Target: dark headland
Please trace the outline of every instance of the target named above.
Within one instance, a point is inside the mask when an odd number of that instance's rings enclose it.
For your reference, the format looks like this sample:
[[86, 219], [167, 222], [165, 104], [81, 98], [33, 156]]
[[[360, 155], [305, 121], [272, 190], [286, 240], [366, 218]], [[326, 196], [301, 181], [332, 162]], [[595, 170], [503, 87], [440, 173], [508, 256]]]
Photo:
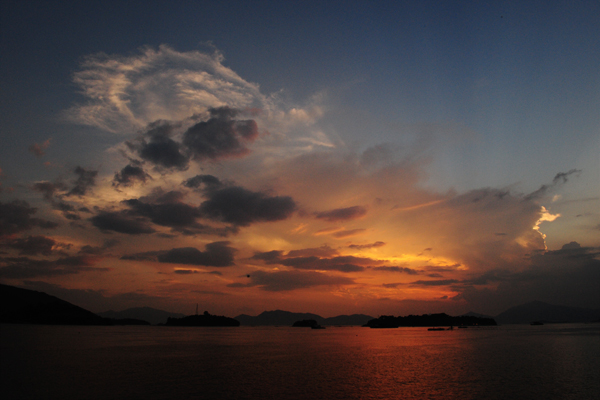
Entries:
[[142, 320], [129, 318], [123, 319], [103, 318], [89, 311], [53, 296], [41, 292], [0, 284], [0, 323], [33, 324], [60, 325], [150, 325], [150, 323]]

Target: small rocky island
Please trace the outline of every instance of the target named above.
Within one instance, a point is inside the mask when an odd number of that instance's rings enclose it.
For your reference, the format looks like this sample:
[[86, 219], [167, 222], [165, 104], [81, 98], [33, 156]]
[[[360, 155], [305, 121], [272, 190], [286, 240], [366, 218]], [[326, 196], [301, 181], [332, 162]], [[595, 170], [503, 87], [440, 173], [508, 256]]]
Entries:
[[183, 326], [206, 327], [228, 327], [239, 326], [240, 322], [232, 318], [221, 316], [211, 315], [206, 311], [201, 315], [192, 315], [180, 318], [175, 318], [169, 317], [166, 322], [165, 326]]
[[410, 327], [428, 327], [451, 326], [496, 326], [497, 324], [495, 320], [491, 318], [486, 318], [471, 316], [450, 316], [444, 313], [437, 314], [411, 315], [403, 317], [383, 316], [369, 321], [363, 326], [373, 328], [387, 328]]

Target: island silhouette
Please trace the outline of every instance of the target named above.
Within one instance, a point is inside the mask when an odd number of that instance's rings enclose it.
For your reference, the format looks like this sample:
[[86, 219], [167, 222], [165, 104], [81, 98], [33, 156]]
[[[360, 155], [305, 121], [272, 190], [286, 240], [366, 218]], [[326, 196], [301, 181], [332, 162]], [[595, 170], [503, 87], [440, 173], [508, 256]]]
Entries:
[[[559, 306], [537, 301], [513, 307], [495, 317], [488, 316], [471, 312], [461, 316], [454, 317], [443, 313], [435, 314], [401, 316], [397, 317], [384, 315], [377, 318], [363, 314], [343, 315], [326, 318], [310, 313], [297, 313], [279, 310], [265, 311], [256, 316], [241, 314], [234, 318], [212, 315], [207, 312], [201, 315], [191, 315], [186, 317], [180, 314], [144, 307], [117, 312], [106, 312], [101, 316], [58, 298], [42, 292], [0, 284], [0, 323], [66, 325], [152, 325], [147, 320], [134, 317], [140, 315], [147, 315], [155, 325], [184, 326], [290, 326], [297, 322], [312, 321], [321, 326], [364, 326], [374, 328], [391, 328], [403, 326], [422, 326], [426, 327], [447, 326], [465, 327], [470, 326], [496, 326], [496, 321], [501, 324], [529, 324], [534, 321], [545, 323], [567, 323], [600, 322], [600, 309], [590, 309], [578, 307]], [[164, 324], [156, 322], [162, 319], [170, 315]]]
[[216, 327], [220, 326], [225, 327], [232, 327], [239, 326], [240, 322], [232, 318], [221, 316], [212, 315], [205, 310], [204, 313], [200, 315], [192, 315], [180, 318], [169, 317], [166, 322], [165, 326], [176, 326], [199, 327]]

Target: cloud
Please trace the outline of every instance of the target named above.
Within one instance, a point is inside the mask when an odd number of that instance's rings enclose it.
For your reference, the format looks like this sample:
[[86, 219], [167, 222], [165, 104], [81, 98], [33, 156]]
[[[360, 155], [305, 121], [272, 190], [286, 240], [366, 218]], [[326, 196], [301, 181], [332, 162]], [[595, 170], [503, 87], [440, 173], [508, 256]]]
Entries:
[[205, 244], [205, 251], [201, 251], [193, 247], [174, 248], [169, 250], [152, 251], [121, 256], [121, 259], [139, 261], [152, 261], [164, 263], [221, 267], [225, 267], [234, 265], [234, 256], [237, 251], [235, 248], [229, 246], [230, 242], [226, 241], [222, 241]]
[[28, 279], [38, 277], [47, 277], [67, 275], [90, 271], [109, 271], [105, 268], [99, 268], [93, 267], [93, 263], [91, 259], [83, 256], [70, 256], [51, 261], [49, 260], [38, 260], [25, 257], [16, 257], [0, 258], [0, 277], [11, 279]]
[[286, 256], [281, 251], [259, 252], [255, 253], [252, 259], [261, 260], [268, 264], [279, 264], [297, 269], [310, 270], [335, 270], [346, 273], [363, 271], [366, 266], [377, 265], [381, 265], [384, 261], [367, 258], [351, 256], [336, 256], [328, 258], [321, 258], [312, 254], [316, 254], [322, 256], [330, 256], [339, 253], [327, 246], [323, 246], [320, 248], [316, 248], [290, 251]]
[[224, 59], [220, 53], [206, 54], [197, 51], [179, 52], [166, 45], [161, 45], [158, 49], [144, 48], [137, 54], [126, 56], [99, 54], [87, 57], [73, 77], [74, 81], [82, 90], [89, 102], [71, 108], [66, 114], [67, 118], [75, 122], [96, 127], [113, 133], [129, 133], [142, 128], [158, 119], [176, 121], [181, 121], [195, 114], [200, 114], [211, 108], [226, 106], [238, 109], [253, 107], [264, 109], [267, 101], [260, 93], [258, 85], [247, 82], [222, 64]]
[[20, 255], [43, 255], [48, 256], [57, 253], [64, 253], [64, 249], [69, 249], [72, 245], [58, 242], [51, 238], [44, 236], [29, 236], [25, 238], [8, 239], [4, 244], [0, 244], [2, 246], [18, 250]]
[[[172, 191], [165, 194], [165, 197], [157, 199], [154, 203], [152, 198], [145, 198], [125, 200], [123, 203], [130, 207], [132, 214], [147, 217], [155, 224], [175, 228], [192, 227], [196, 225], [196, 220], [201, 214], [198, 207], [187, 204], [179, 201], [181, 193], [176, 191]], [[168, 198], [169, 195], [176, 197], [172, 199]]]
[[329, 222], [337, 222], [341, 221], [357, 219], [362, 217], [366, 215], [367, 211], [364, 207], [360, 206], [355, 206], [351, 207], [345, 208], [340, 208], [322, 212], [315, 213], [316, 218], [325, 220]]
[[46, 181], [37, 182], [33, 185], [33, 189], [38, 192], [42, 193], [45, 200], [52, 201], [57, 193], [65, 192], [67, 190], [67, 186], [61, 182], [57, 182], [53, 183]]
[[188, 129], [183, 136], [183, 143], [192, 155], [195, 160], [200, 161], [209, 160], [214, 161], [226, 158], [243, 156], [249, 153], [247, 145], [255, 140], [258, 136], [258, 128], [255, 120], [234, 120], [233, 118], [239, 114], [239, 110], [226, 107], [208, 109], [211, 117], [206, 121], [199, 122]]
[[204, 201], [200, 206], [200, 211], [203, 217], [240, 226], [247, 226], [256, 222], [268, 222], [284, 220], [290, 217], [297, 208], [296, 204], [292, 198], [288, 196], [270, 196], [261, 192], [254, 192], [238, 186], [232, 186], [219, 189], [211, 190], [207, 193], [208, 200]]
[[266, 291], [287, 291], [317, 286], [327, 286], [346, 285], [353, 284], [354, 280], [346, 277], [338, 276], [333, 276], [318, 272], [290, 271], [267, 272], [258, 270], [250, 274], [251, 284], [230, 284], [229, 287], [240, 287], [257, 286]]
[[420, 280], [413, 282], [411, 282], [411, 285], [432, 286], [445, 286], [453, 284], [459, 283], [459, 280], [453, 279], [447, 279], [445, 280], [429, 280], [431, 281]]
[[117, 187], [122, 186], [128, 187], [133, 185], [137, 182], [145, 183], [150, 177], [144, 170], [141, 166], [130, 163], [123, 168], [120, 172], [115, 173], [113, 181], [113, 185]]
[[209, 191], [217, 189], [224, 185], [217, 177], [210, 175], [197, 175], [184, 181], [182, 184], [186, 187], [193, 189], [205, 190]]
[[33, 218], [32, 215], [36, 213], [37, 209], [31, 206], [26, 202], [22, 200], [13, 200], [12, 202], [6, 203], [0, 202], [0, 238], [4, 236], [10, 235], [35, 228], [36, 227], [47, 229], [53, 229], [57, 227], [57, 223], [38, 218]]
[[73, 171], [79, 177], [75, 180], [73, 188], [65, 195], [68, 196], [74, 195], [81, 196], [86, 194], [90, 187], [95, 186], [95, 179], [99, 171], [87, 170], [79, 166]]
[[525, 196], [525, 200], [532, 200], [540, 198], [546, 195], [546, 193], [555, 188], [563, 184], [568, 182], [569, 178], [573, 175], [578, 176], [583, 171], [576, 169], [572, 169], [567, 172], [560, 172], [555, 175], [551, 184], [546, 184], [542, 185], [539, 189]]
[[35, 155], [36, 157], [40, 158], [45, 155], [45, 150], [49, 147], [51, 139], [48, 139], [41, 144], [36, 143], [32, 144], [29, 148], [29, 151]]
[[86, 245], [82, 246], [78, 253], [78, 254], [97, 255], [104, 254], [106, 250], [107, 250], [120, 244], [120, 241], [116, 239], [109, 239], [105, 240], [102, 246], [96, 246]]
[[381, 247], [386, 245], [386, 243], [381, 241], [378, 241], [370, 244], [366, 244], [362, 245], [352, 244], [348, 246], [350, 248], [359, 250], [375, 248]]
[[303, 249], [291, 250], [287, 253], [286, 257], [290, 258], [297, 257], [306, 257], [315, 256], [321, 258], [328, 258], [332, 257], [339, 256], [338, 250], [334, 249], [327, 245], [322, 246], [317, 248], [307, 248]]
[[182, 144], [170, 138], [174, 133], [175, 126], [168, 122], [159, 120], [149, 124], [146, 132], [135, 142], [127, 142], [128, 147], [132, 150], [136, 152], [138, 156], [159, 168], [180, 170], [182, 171], [188, 169], [189, 158], [183, 152]]
[[150, 195], [141, 197], [138, 199], [131, 199], [122, 201], [131, 209], [121, 212], [129, 215], [147, 218], [153, 223], [157, 225], [169, 227], [175, 232], [179, 232], [188, 235], [206, 234], [211, 235], [226, 236], [233, 233], [237, 233], [237, 228], [233, 227], [214, 227], [199, 223], [198, 219], [204, 216], [199, 207], [185, 203], [181, 201], [185, 195], [183, 192], [177, 191], [164, 192], [160, 187], [154, 189]]
[[421, 271], [405, 267], [393, 266], [382, 266], [378, 267], [374, 267], [373, 270], [390, 272], [394, 272], [405, 273], [409, 275], [416, 275], [421, 273]]
[[333, 233], [332, 236], [339, 239], [355, 236], [362, 234], [367, 231], [365, 230], [367, 229], [359, 228], [358, 229], [344, 230], [337, 232]]
[[145, 219], [129, 215], [127, 212], [113, 212], [101, 211], [100, 213], [90, 219], [94, 226], [103, 231], [113, 231], [130, 235], [147, 234], [155, 232], [155, 230], [147, 223]]
[[192, 247], [176, 248], [170, 250], [163, 254], [158, 255], [158, 261], [164, 263], [186, 264], [219, 267], [224, 267], [234, 265], [234, 255], [237, 249], [228, 246], [229, 242], [214, 242], [206, 245], [204, 252]]
[[456, 299], [463, 300], [472, 305], [484, 304], [492, 310], [488, 312], [497, 313], [513, 306], [536, 300], [559, 305], [565, 305], [590, 308], [600, 308], [600, 299], [598, 295], [598, 283], [600, 279], [600, 247], [583, 247], [570, 243], [561, 249], [532, 256], [528, 264], [520, 271], [503, 270], [490, 272], [474, 277], [455, 288], [459, 293]]

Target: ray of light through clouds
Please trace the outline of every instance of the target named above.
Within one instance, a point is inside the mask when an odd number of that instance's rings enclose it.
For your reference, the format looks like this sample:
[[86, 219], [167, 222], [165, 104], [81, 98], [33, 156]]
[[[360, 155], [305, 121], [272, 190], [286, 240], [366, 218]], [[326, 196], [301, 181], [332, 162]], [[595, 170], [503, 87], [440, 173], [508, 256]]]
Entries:
[[[588, 67], [600, 59], [588, 53], [573, 75], [567, 71], [579, 54], [591, 52], [598, 28], [590, 25], [589, 13], [600, 16], [598, 6], [582, 5], [559, 30], [580, 29], [564, 39], [545, 37], [551, 49], [529, 54], [511, 35], [550, 29], [525, 7], [452, 7], [442, 10], [403, 5], [391, 9], [395, 16], [413, 13], [425, 26], [391, 27], [382, 3], [355, 2], [349, 8], [347, 19], [335, 17], [330, 28], [323, 25], [334, 5], [318, 11], [315, 3], [308, 4], [321, 34], [348, 24], [361, 28], [354, 39], [342, 37], [333, 61], [298, 15], [293, 31], [307, 42], [281, 51], [290, 61], [280, 61], [278, 53], [260, 51], [263, 27], [245, 36], [204, 31], [188, 41], [150, 36], [127, 50], [110, 43], [68, 58], [60, 89], [68, 99], [43, 118], [51, 132], [32, 132], [38, 125], [22, 120], [28, 115], [4, 111], [0, 187], [0, 282], [45, 291], [95, 311], [146, 305], [189, 313], [196, 302], [213, 312], [231, 315], [274, 309], [320, 313], [327, 316], [352, 313], [387, 314], [476, 311], [493, 314], [531, 299], [576, 306], [600, 307], [600, 160], [599, 116], [585, 111], [600, 109], [600, 74]], [[205, 4], [216, 16], [236, 33], [240, 15], [283, 17], [267, 2], [251, 12], [239, 2], [225, 2], [238, 9], [233, 16], [217, 5]], [[467, 44], [454, 44], [455, 56], [442, 35], [446, 30], [454, 39], [469, 37]], [[16, 24], [26, 11], [14, 5], [5, 9]], [[9, 23], [2, 46], [10, 53], [9, 33], [18, 29]], [[465, 15], [452, 17], [458, 8], [474, 19], [465, 27], [460, 26]], [[181, 36], [197, 23], [181, 17]], [[486, 58], [506, 57], [502, 72]], [[555, 58], [574, 42], [572, 59]], [[347, 64], [351, 50], [369, 59]], [[277, 35], [283, 28], [269, 17], [265, 23]], [[571, 96], [564, 100], [544, 98], [553, 91]], [[539, 73], [549, 80], [550, 91], [541, 87]], [[10, 151], [25, 153], [26, 161], [17, 161]], [[547, 11], [554, 22], [562, 7]], [[184, 13], [181, 5], [172, 5], [174, 16]], [[285, 67], [293, 62], [302, 63], [304, 70]], [[572, 88], [556, 83], [559, 78], [571, 82]], [[108, 30], [116, 20], [104, 15]], [[228, 53], [237, 48], [247, 60]], [[591, 87], [577, 94], [583, 80]], [[237, 40], [256, 47], [240, 49]], [[21, 96], [37, 96], [30, 87]], [[389, 50], [402, 53], [400, 63]], [[15, 68], [4, 58], [3, 69]], [[575, 41], [584, 34], [587, 46]], [[150, 11], [158, 16], [165, 5]], [[521, 89], [519, 81], [534, 80]], [[491, 48], [482, 52], [480, 40]], [[288, 87], [273, 86], [298, 80]], [[297, 11], [299, 3], [284, 8]]]

